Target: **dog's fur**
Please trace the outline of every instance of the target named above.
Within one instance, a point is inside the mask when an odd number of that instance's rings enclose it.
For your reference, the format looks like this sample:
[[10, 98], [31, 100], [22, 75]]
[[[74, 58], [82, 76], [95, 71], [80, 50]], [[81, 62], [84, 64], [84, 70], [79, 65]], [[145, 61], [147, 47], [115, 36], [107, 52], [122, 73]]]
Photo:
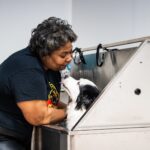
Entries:
[[85, 112], [91, 105], [95, 99], [99, 94], [100, 92], [95, 84], [91, 81], [87, 79], [81, 78], [79, 79], [81, 80], [77, 80], [70, 76], [62, 80], [62, 84], [64, 88], [64, 89], [68, 94], [70, 98], [70, 100], [67, 109], [67, 119], [66, 124], [68, 129], [71, 129], [78, 121]]

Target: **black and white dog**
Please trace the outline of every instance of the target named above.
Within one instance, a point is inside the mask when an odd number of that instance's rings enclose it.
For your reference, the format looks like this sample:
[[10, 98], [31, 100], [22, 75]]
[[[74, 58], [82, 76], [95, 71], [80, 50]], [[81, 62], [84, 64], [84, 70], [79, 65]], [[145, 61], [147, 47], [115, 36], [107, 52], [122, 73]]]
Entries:
[[70, 100], [68, 104], [67, 111], [67, 116], [66, 125], [68, 129], [71, 129], [77, 122], [86, 111], [91, 105], [97, 96], [98, 96], [100, 92], [95, 84], [91, 81], [87, 79], [81, 78], [78, 80], [77, 80], [70, 76], [65, 77], [67, 78], [62, 79], [62, 84], [64, 88], [64, 89], [68, 94], [70, 98]]

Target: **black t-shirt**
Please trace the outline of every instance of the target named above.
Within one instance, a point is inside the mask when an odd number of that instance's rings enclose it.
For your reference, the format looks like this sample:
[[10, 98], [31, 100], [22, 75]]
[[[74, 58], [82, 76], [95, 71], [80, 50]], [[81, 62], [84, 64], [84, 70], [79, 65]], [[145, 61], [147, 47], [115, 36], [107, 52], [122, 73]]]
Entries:
[[47, 100], [49, 96], [50, 97], [52, 93], [57, 93], [57, 95], [55, 94], [56, 98], [55, 99], [59, 98], [60, 86], [60, 82], [61, 78], [60, 76], [60, 72], [51, 70], [45, 71], [42, 66], [41, 62], [38, 58], [31, 54], [31, 53], [28, 47], [24, 49], [17, 52], [13, 54], [4, 61], [0, 66], [0, 127], [6, 128], [16, 132], [16, 133], [20, 134], [25, 138], [29, 138], [31, 135], [32, 129], [32, 125], [31, 125], [25, 120], [21, 111], [17, 106], [17, 102], [23, 101], [36, 100]]

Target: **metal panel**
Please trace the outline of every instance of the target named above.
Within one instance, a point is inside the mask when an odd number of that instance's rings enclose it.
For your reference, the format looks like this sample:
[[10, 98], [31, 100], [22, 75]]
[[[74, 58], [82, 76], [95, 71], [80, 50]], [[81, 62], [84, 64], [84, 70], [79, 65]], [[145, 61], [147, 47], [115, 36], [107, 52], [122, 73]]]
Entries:
[[41, 138], [41, 148], [39, 149], [44, 150], [67, 150], [67, 133], [64, 129], [63, 131], [63, 128], [55, 126], [41, 126], [41, 134], [40, 132], [41, 136], [40, 134]]
[[91, 149], [98, 150], [149, 150], [150, 148], [150, 143], [149, 145], [150, 137], [150, 128], [140, 128], [138, 129], [127, 129], [117, 130], [119, 129], [112, 130], [108, 130], [90, 131], [92, 132], [87, 131], [81, 132], [78, 134], [71, 135], [71, 149], [68, 150], [93, 150]]
[[149, 102], [150, 94], [149, 90], [150, 80], [150, 73], [149, 69], [150, 63], [150, 42], [146, 41], [136, 52], [126, 64], [109, 83], [105, 88], [105, 89], [91, 108], [86, 114], [80, 121], [74, 130], [84, 130], [113, 128], [137, 127], [142, 126], [149, 126], [150, 124], [149, 110], [150, 106], [150, 100]]
[[95, 55], [96, 50], [91, 54], [82, 53], [84, 54], [84, 58], [86, 62], [86, 64], [82, 64], [77, 65], [73, 63], [72, 64], [71, 75], [76, 78], [78, 79], [81, 78], [86, 78], [96, 83], [100, 90], [103, 90], [108, 83], [112, 78], [125, 64], [135, 52], [137, 49], [137, 47], [131, 47], [133, 48], [119, 49], [118, 51], [114, 51], [115, 61], [113, 64], [113, 60], [112, 60], [109, 52], [106, 52], [105, 55], [105, 60], [104, 64], [100, 67], [99, 68], [96, 64], [96, 53]]

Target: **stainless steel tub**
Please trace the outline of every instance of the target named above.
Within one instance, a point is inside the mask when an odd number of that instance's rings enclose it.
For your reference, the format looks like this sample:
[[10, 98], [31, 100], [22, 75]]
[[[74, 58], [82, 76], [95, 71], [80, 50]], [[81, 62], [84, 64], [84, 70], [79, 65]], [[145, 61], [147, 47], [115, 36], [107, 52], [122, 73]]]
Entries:
[[77, 65], [72, 62], [72, 66], [71, 73], [77, 79], [82, 77], [87, 78], [95, 82], [100, 89], [101, 93], [95, 101], [91, 108], [80, 118], [72, 128], [72, 130], [69, 130], [64, 127], [57, 125], [52, 126], [50, 125], [45, 126], [37, 127], [33, 135], [33, 149], [48, 150], [92, 150], [90, 149], [99, 150], [99, 149], [106, 150], [134, 150], [132, 149], [141, 150], [150, 150], [150, 119], [149, 115], [150, 111], [150, 94], [149, 90], [150, 80], [150, 73], [149, 69], [150, 63], [150, 44], [149, 37], [144, 38], [136, 39], [126, 41], [109, 44], [105, 45], [105, 47], [110, 48], [117, 48], [118, 50], [113, 52], [113, 59], [110, 52], [105, 52], [105, 60], [102, 66], [97, 66], [95, 58], [96, 58], [96, 48], [90, 48], [82, 49], [83, 54], [86, 64], [79, 63]]

